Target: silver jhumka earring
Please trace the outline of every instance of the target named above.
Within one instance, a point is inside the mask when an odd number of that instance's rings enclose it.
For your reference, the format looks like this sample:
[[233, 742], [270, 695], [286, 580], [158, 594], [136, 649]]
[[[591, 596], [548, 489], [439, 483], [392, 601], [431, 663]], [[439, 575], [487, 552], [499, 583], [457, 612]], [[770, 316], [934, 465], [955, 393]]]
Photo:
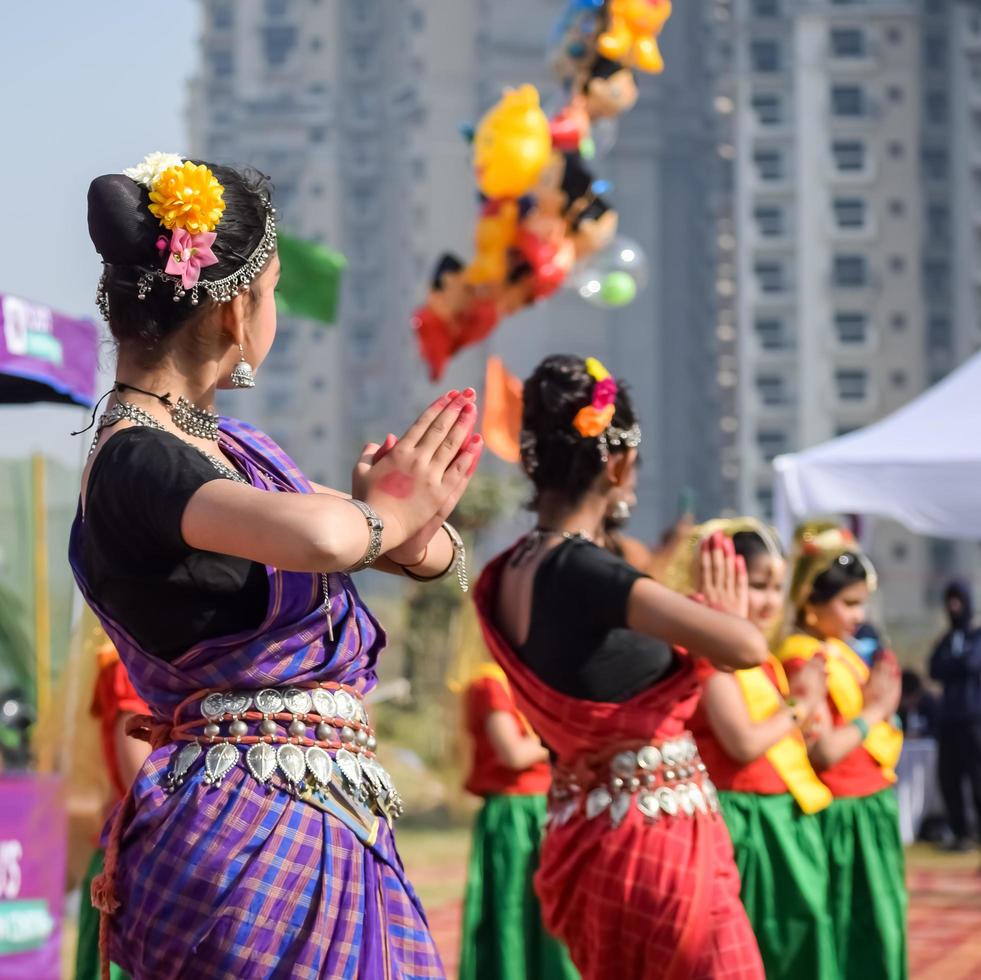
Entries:
[[254, 388], [256, 384], [254, 372], [252, 367], [245, 359], [243, 346], [239, 343], [240, 357], [240, 361], [236, 364], [231, 373], [231, 381], [233, 386], [237, 388], [244, 389]]

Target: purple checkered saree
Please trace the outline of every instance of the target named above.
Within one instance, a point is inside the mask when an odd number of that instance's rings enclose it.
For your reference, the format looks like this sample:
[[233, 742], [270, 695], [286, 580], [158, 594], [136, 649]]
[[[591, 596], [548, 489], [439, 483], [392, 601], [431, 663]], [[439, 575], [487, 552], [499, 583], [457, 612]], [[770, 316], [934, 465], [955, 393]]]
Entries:
[[[169, 743], [151, 752], [126, 804], [114, 884], [120, 907], [109, 920], [109, 956], [138, 980], [229, 980], [344, 978], [404, 980], [445, 976], [421, 906], [405, 876], [389, 827], [383, 820], [376, 842], [367, 846], [343, 823], [276, 786], [265, 788], [239, 763], [216, 788], [202, 782], [203, 760], [199, 759], [182, 785], [168, 795], [163, 784], [177, 743]], [[259, 629], [200, 643], [169, 663], [143, 651], [120, 623], [108, 616], [86, 586], [81, 558], [86, 525], [79, 514], [72, 528], [69, 557], [78, 585], [118, 649], [136, 689], [158, 719], [170, 719], [176, 707], [191, 694], [207, 689], [257, 689], [320, 681], [340, 681], [364, 693], [375, 685], [375, 663], [386, 639], [346, 576], [330, 576], [335, 642], [329, 643], [319, 576], [268, 569], [269, 597], [266, 617]], [[234, 420], [221, 421], [222, 445], [254, 486], [276, 492], [311, 492], [310, 484], [278, 446], [254, 428]]]

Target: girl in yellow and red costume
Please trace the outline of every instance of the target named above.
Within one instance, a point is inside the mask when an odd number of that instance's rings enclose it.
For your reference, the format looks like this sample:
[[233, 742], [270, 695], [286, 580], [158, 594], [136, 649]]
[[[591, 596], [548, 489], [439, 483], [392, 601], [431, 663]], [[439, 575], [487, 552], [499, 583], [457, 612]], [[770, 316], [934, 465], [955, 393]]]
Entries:
[[[788, 680], [780, 663], [772, 654], [762, 666], [731, 672], [718, 670], [703, 658], [696, 663], [703, 694], [690, 726], [716, 787], [741, 877], [741, 898], [755, 932], [769, 980], [834, 980], [838, 974], [827, 898], [828, 864], [817, 815], [831, 803], [831, 794], [810, 765], [803, 730], [826, 695], [822, 663], [817, 657], [803, 674], [799, 699], [791, 698]], [[712, 555], [727, 547], [745, 562], [749, 584], [747, 618], [772, 641], [780, 629], [784, 611], [786, 563], [773, 532], [752, 517], [711, 521], [695, 529], [669, 568], [669, 584], [683, 592], [695, 591], [713, 575]]]
[[907, 898], [897, 802], [892, 788], [903, 738], [894, 715], [901, 693], [899, 667], [890, 653], [880, 654], [870, 669], [846, 642], [865, 619], [866, 601], [876, 586], [876, 573], [849, 531], [819, 524], [798, 531], [791, 589], [794, 629], [777, 651], [792, 684], [806, 673], [813, 658], [823, 657], [827, 681], [827, 697], [816, 717], [817, 736], [810, 746], [811, 761], [835, 799], [818, 817], [829, 863], [829, 896], [840, 974], [843, 978], [897, 980], [907, 975], [906, 926]]

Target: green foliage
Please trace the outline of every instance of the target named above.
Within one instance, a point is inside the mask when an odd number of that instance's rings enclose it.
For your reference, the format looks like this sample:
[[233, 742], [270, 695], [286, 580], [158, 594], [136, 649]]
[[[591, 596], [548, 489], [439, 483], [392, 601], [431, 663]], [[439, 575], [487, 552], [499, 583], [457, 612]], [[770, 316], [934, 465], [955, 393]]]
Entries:
[[[403, 673], [411, 682], [412, 702], [404, 708], [393, 707], [385, 712], [387, 723], [430, 764], [442, 768], [452, 764], [458, 747], [455, 736], [458, 725], [456, 696], [447, 691], [446, 678], [459, 642], [459, 615], [468, 598], [461, 594], [455, 575], [435, 583], [413, 583], [408, 590], [405, 615]], [[460, 532], [471, 555], [479, 534], [502, 516], [520, 505], [523, 488], [518, 480], [481, 475], [475, 477], [452, 517], [452, 522]]]
[[452, 522], [463, 534], [477, 535], [505, 514], [520, 507], [525, 489], [523, 482], [511, 476], [505, 477], [477, 474], [473, 479], [464, 497], [458, 505], [452, 517]]
[[33, 689], [32, 645], [24, 626], [26, 614], [18, 600], [7, 588], [0, 584], [0, 689], [17, 687], [26, 692]]

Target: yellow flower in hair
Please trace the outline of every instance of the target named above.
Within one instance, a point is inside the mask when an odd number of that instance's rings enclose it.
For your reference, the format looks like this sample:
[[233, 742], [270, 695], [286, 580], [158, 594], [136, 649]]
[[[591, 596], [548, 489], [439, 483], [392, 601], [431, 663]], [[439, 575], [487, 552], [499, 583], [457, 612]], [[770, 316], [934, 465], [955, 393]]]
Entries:
[[595, 381], [599, 382], [611, 377], [610, 373], [598, 359], [588, 356], [585, 360], [585, 367], [587, 372]]
[[149, 211], [168, 229], [182, 228], [192, 234], [213, 231], [220, 220], [225, 207], [223, 199], [223, 188], [207, 166], [188, 161], [166, 169], [156, 180], [150, 193]]

